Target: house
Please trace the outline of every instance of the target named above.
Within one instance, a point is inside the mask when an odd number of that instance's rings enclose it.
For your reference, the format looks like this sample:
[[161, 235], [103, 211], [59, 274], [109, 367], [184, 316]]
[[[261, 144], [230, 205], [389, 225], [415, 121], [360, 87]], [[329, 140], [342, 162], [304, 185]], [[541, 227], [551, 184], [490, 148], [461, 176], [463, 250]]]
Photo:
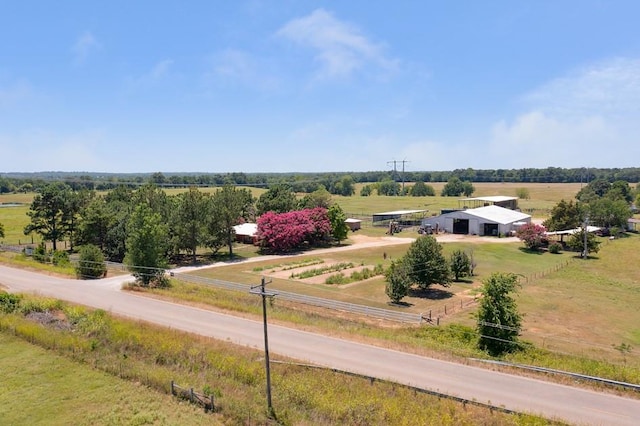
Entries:
[[241, 243], [254, 244], [257, 242], [257, 224], [253, 223], [245, 223], [234, 226], [235, 236], [236, 241]]
[[517, 211], [495, 205], [489, 205], [487, 206], [471, 209], [450, 211], [437, 216], [427, 218], [422, 221], [422, 225], [425, 229], [429, 227], [451, 233], [458, 234], [467, 234], [485, 236], [489, 236], [510, 235], [520, 226], [531, 223], [531, 216], [527, 214]]

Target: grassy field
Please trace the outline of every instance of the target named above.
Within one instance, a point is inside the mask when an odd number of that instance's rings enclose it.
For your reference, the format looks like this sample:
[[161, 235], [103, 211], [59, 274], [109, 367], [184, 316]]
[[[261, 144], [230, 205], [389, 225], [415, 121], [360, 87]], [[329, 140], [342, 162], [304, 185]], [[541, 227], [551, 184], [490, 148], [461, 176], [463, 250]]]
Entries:
[[[311, 369], [287, 363], [273, 363], [272, 368], [273, 403], [278, 422], [271, 421], [266, 417], [262, 352], [251, 349], [154, 326], [110, 317], [102, 311], [87, 311], [81, 308], [31, 297], [22, 307], [44, 309], [60, 321], [70, 320], [72, 330], [47, 326], [24, 317], [22, 313], [0, 314], [0, 373], [12, 379], [0, 389], [0, 416], [5, 424], [204, 424], [252, 425], [257, 424], [312, 425], [348, 424], [353, 425], [416, 424], [463, 425], [541, 425], [549, 423], [539, 418], [504, 414], [470, 404], [464, 405], [447, 399], [414, 392], [400, 386], [320, 369]], [[205, 414], [167, 396], [169, 380], [176, 379], [197, 389], [209, 389], [216, 397], [216, 414]], [[45, 352], [12, 336], [21, 337], [49, 350]], [[127, 378], [127, 382], [113, 377]]]
[[174, 425], [182, 424], [201, 425], [223, 424], [219, 419], [191, 405], [142, 385], [123, 380], [51, 352], [6, 333], [0, 333], [0, 374], [3, 378], [0, 388], [0, 418], [5, 425]]
[[[463, 207], [464, 203], [459, 202], [460, 197], [443, 197], [439, 195], [445, 183], [428, 183], [435, 188], [436, 196], [432, 197], [417, 197], [403, 196], [393, 197], [373, 195], [366, 197], [358, 196], [362, 184], [356, 185], [356, 195], [351, 197], [333, 196], [334, 200], [341, 206], [344, 211], [353, 216], [369, 216], [374, 213], [397, 210], [428, 210], [427, 215], [439, 214], [442, 209], [459, 208]], [[546, 212], [562, 199], [572, 200], [580, 189], [580, 183], [543, 184], [539, 183], [474, 183], [475, 191], [472, 197], [501, 195], [506, 196], [516, 196], [517, 188], [524, 188], [528, 190], [530, 199], [519, 200], [519, 206], [524, 211], [530, 212], [536, 217], [546, 217]]]

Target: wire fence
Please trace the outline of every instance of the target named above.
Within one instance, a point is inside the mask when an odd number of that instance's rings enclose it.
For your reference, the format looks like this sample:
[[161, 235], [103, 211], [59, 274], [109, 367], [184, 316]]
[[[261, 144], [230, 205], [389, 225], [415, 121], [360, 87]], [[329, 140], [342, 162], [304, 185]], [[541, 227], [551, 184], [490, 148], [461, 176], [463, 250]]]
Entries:
[[[374, 318], [404, 323], [412, 323], [414, 324], [423, 322], [424, 314], [402, 312], [381, 308], [322, 298], [284, 291], [277, 291], [277, 298], [284, 300], [319, 307], [363, 315]], [[251, 287], [250, 285], [208, 278], [192, 274], [182, 273], [178, 276], [182, 280], [194, 283], [208, 285], [229, 290], [249, 292]]]

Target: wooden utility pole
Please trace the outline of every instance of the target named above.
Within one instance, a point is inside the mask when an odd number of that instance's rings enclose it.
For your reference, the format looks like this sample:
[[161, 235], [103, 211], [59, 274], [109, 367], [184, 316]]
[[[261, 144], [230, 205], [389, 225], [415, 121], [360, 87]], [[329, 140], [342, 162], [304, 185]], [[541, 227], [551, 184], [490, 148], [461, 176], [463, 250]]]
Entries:
[[270, 370], [270, 365], [268, 343], [267, 321], [266, 296], [273, 297], [278, 293], [266, 293], [265, 287], [267, 283], [264, 277], [261, 277], [261, 285], [252, 286], [249, 293], [261, 295], [262, 299], [263, 319], [265, 353], [266, 384], [268, 416], [275, 419], [275, 412], [272, 403], [271, 389]]

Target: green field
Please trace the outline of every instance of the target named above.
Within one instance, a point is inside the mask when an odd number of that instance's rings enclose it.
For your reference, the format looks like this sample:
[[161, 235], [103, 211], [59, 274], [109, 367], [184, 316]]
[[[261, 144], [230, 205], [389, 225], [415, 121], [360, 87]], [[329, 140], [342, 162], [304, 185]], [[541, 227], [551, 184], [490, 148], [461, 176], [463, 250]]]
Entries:
[[134, 382], [123, 380], [51, 352], [9, 334], [0, 333], [0, 374], [3, 379], [0, 388], [0, 418], [4, 425], [174, 425], [182, 424], [201, 425], [223, 424], [217, 418], [193, 406]]

